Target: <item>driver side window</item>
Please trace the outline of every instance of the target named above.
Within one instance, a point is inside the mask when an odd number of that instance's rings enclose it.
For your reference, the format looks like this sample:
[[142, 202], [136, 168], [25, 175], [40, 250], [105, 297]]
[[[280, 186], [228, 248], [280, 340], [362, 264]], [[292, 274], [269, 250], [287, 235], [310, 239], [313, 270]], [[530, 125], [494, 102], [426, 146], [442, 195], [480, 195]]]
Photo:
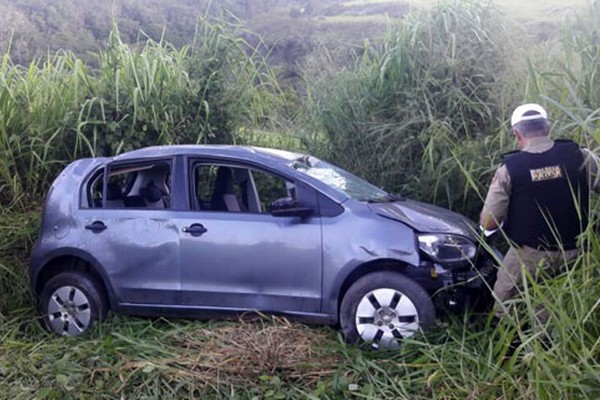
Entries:
[[193, 190], [191, 195], [193, 208], [197, 210], [228, 212], [263, 213], [269, 213], [272, 205], [275, 201], [288, 198], [295, 200], [295, 188], [294, 184], [274, 174], [257, 169], [220, 164], [195, 163], [192, 168]]
[[279, 200], [288, 198], [291, 200], [295, 200], [295, 188], [293, 184], [275, 175], [261, 171], [253, 170], [252, 174], [256, 187], [261, 208], [264, 212], [270, 212], [272, 204]]

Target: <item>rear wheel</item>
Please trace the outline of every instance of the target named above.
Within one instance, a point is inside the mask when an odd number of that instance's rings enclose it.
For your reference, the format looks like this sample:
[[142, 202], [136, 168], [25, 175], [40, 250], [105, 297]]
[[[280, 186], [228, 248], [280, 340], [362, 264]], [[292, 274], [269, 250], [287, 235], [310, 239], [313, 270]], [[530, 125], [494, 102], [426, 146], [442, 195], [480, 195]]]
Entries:
[[360, 341], [371, 343], [373, 348], [392, 348], [398, 346], [398, 341], [432, 325], [435, 320], [435, 311], [431, 298], [421, 286], [411, 279], [394, 272], [383, 271], [366, 275], [355, 282], [348, 290], [344, 296], [340, 310], [340, 321], [343, 333], [348, 343], [356, 343]]
[[48, 281], [42, 290], [39, 299], [39, 307], [45, 328], [52, 333], [65, 336], [80, 336], [91, 330], [95, 322], [103, 320], [106, 316], [107, 307], [101, 286], [90, 275], [80, 272], [66, 272], [57, 275]]

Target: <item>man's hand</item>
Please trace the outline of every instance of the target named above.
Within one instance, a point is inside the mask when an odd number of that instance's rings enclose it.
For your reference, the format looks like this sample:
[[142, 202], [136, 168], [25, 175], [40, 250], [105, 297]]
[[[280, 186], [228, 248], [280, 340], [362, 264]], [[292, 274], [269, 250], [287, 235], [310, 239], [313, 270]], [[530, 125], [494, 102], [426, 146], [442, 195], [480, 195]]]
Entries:
[[481, 214], [480, 219], [480, 223], [481, 227], [487, 230], [494, 230], [499, 228], [499, 224], [491, 213], [488, 213], [484, 211]]

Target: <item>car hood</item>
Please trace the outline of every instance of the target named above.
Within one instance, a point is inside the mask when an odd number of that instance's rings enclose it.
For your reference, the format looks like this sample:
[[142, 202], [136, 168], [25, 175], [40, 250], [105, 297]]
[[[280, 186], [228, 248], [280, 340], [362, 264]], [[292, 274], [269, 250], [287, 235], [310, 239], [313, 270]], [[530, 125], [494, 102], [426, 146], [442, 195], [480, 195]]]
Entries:
[[447, 233], [456, 234], [475, 239], [475, 235], [477, 231], [477, 227], [474, 222], [459, 214], [446, 209], [420, 202], [409, 200], [404, 200], [388, 203], [369, 203], [369, 208], [378, 215], [405, 223], [417, 231], [424, 233]]

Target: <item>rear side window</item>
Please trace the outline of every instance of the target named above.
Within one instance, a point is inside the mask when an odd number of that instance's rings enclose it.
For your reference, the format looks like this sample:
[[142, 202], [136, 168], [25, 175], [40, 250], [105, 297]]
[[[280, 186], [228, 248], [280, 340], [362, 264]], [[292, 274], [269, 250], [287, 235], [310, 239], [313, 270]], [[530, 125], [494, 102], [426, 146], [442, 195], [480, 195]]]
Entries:
[[120, 209], [125, 208], [160, 209], [170, 209], [171, 179], [171, 163], [167, 161], [153, 161], [155, 162], [131, 163], [124, 165], [109, 166], [108, 173], [105, 168], [93, 175], [89, 182], [87, 190], [88, 204], [90, 208]]

